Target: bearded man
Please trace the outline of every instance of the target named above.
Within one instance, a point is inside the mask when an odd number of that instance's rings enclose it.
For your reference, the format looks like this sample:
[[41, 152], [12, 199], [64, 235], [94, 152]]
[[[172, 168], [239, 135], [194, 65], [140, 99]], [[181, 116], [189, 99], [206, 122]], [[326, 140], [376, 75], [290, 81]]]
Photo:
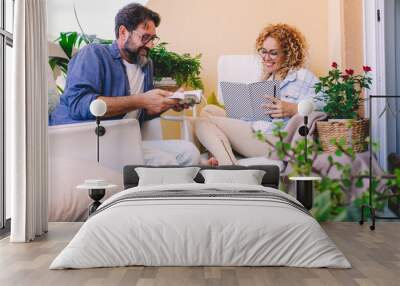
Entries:
[[[179, 105], [177, 100], [168, 98], [173, 93], [163, 90], [153, 88], [153, 68], [152, 61], [148, 58], [149, 50], [157, 44], [156, 28], [160, 23], [160, 16], [155, 12], [137, 3], [132, 3], [119, 10], [115, 18], [115, 33], [116, 39], [111, 45], [99, 44], [90, 44], [82, 48], [71, 60], [69, 64], [65, 89], [60, 98], [60, 102], [49, 117], [49, 125], [68, 124], [95, 120], [89, 109], [90, 103], [96, 99], [102, 99], [107, 105], [106, 119], [137, 118], [141, 126], [144, 121], [152, 119], [169, 109], [180, 111], [184, 106]], [[159, 165], [173, 164], [182, 165], [198, 164], [199, 158], [199, 151], [192, 143], [181, 140], [160, 140], [156, 141], [143, 141], [144, 158], [146, 164]]]

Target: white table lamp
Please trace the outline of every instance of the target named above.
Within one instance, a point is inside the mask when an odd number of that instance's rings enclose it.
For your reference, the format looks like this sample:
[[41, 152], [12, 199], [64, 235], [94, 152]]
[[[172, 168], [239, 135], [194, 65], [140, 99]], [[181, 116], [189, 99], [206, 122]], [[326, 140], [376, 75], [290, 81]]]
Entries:
[[107, 110], [107, 106], [105, 102], [104, 101], [100, 99], [95, 99], [97, 100], [92, 101], [90, 105], [90, 111], [95, 117], [99, 117], [104, 116]]
[[314, 103], [310, 100], [303, 100], [299, 102], [298, 107], [298, 113], [303, 116], [307, 116], [311, 114], [314, 110]]

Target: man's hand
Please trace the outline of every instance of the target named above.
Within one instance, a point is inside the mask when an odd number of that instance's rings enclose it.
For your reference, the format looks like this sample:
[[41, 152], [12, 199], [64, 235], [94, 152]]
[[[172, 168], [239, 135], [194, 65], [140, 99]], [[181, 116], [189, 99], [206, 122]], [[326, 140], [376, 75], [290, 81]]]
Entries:
[[[171, 108], [176, 112], [180, 112], [185, 109], [189, 109], [188, 108], [193, 106], [194, 104], [195, 103], [191, 104], [187, 103], [182, 103], [183, 100], [179, 100], [177, 104]], [[184, 88], [182, 87], [181, 87], [175, 92], [184, 92]]]
[[[180, 100], [178, 100], [178, 103], [173, 106], [172, 109], [177, 112], [181, 112], [181, 111], [190, 107], [188, 104], [184, 104], [180, 103]], [[182, 87], [181, 87], [175, 92], [184, 92], [184, 88]]]
[[291, 117], [297, 113], [297, 104], [284, 101], [281, 100], [272, 96], [266, 96], [264, 97], [270, 100], [271, 100], [272, 104], [263, 104], [262, 107], [268, 109], [270, 109], [265, 113], [268, 114], [273, 118], [278, 118]]
[[182, 110], [187, 109], [192, 106], [194, 105], [185, 104], [187, 103], [183, 104], [179, 103], [177, 104], [173, 107], [172, 108], [173, 110], [177, 112], [181, 112]]
[[171, 108], [173, 108], [178, 104], [178, 100], [176, 99], [169, 99], [168, 97], [172, 95], [173, 93], [171, 92], [159, 89], [155, 89], [148, 91], [142, 95], [143, 102], [143, 106], [147, 111], [149, 115], [153, 115], [161, 113]]

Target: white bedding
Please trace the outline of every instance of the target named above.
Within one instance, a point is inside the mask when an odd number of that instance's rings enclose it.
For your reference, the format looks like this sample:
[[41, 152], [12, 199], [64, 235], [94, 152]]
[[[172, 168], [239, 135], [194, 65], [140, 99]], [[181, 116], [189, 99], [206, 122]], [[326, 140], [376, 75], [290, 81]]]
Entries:
[[213, 197], [199, 197], [145, 198], [123, 201], [113, 204], [112, 202], [123, 196], [136, 195], [144, 191], [195, 190], [200, 192], [212, 188], [222, 191], [261, 190], [274, 197], [278, 196], [299, 204], [294, 198], [278, 190], [260, 186], [232, 184], [193, 184], [136, 187], [116, 194], [107, 200], [99, 207], [104, 209], [88, 219], [73, 239], [51, 264], [50, 269], [104, 267], [135, 265], [156, 266], [192, 266], [196, 265], [233, 266], [280, 266], [350, 268], [350, 264], [341, 252], [330, 239], [317, 222], [307, 213], [291, 205], [278, 200], [266, 200], [261, 198]]

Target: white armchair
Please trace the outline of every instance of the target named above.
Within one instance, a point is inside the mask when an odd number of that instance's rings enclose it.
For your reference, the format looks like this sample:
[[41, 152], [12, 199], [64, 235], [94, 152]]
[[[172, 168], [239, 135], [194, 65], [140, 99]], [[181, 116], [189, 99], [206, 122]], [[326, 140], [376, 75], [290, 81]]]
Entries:
[[125, 165], [136, 164], [143, 164], [143, 158], [140, 128], [137, 120], [133, 119], [122, 119], [124, 120], [104, 121], [100, 124], [106, 128], [106, 133], [100, 137], [100, 163], [97, 162], [97, 149], [96, 145], [95, 122], [53, 126], [49, 126], [49, 221], [75, 221], [84, 219], [87, 215], [87, 208], [91, 201], [86, 192], [77, 190], [76, 187], [86, 179], [105, 179], [120, 186], [117, 189], [107, 190], [106, 197], [123, 189], [122, 170]]

